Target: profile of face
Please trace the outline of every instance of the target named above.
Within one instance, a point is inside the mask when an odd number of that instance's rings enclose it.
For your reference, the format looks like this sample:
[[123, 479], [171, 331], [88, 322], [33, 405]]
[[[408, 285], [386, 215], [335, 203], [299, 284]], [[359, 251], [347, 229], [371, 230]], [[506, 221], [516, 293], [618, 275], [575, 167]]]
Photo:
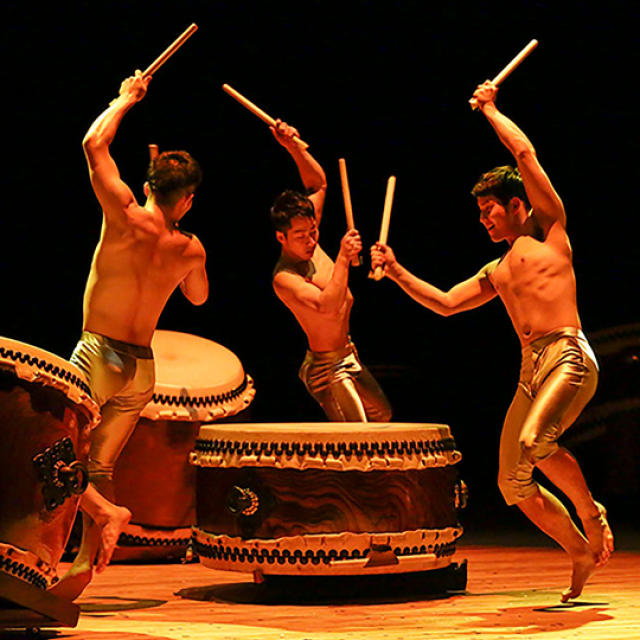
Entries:
[[517, 198], [512, 198], [506, 207], [494, 196], [481, 196], [477, 198], [477, 202], [480, 212], [480, 221], [486, 229], [492, 241], [496, 243], [506, 240], [514, 239], [518, 235], [517, 231], [519, 223], [516, 213], [519, 209], [521, 205], [521, 201]]
[[276, 236], [283, 248], [283, 252], [292, 258], [304, 261], [311, 260], [315, 251], [318, 241], [319, 234], [317, 225], [314, 218], [303, 216], [297, 216], [291, 219], [291, 226], [286, 232], [276, 231]]

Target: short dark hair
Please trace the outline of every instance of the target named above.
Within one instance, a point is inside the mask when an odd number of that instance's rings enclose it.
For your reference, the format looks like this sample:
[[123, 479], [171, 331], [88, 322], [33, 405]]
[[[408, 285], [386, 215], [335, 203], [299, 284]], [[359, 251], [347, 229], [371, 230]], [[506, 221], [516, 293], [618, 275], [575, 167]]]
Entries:
[[270, 211], [270, 219], [277, 231], [287, 232], [291, 227], [291, 220], [296, 217], [300, 216], [315, 219], [315, 208], [313, 202], [305, 195], [295, 191], [287, 190], [280, 195], [275, 201]]
[[473, 188], [471, 194], [477, 198], [489, 196], [495, 197], [505, 207], [514, 196], [518, 198], [524, 202], [527, 209], [531, 207], [519, 170], [508, 165], [495, 168], [488, 172], [483, 174]]
[[202, 172], [199, 164], [187, 151], [165, 151], [151, 161], [147, 170], [147, 179], [150, 189], [158, 203], [170, 206], [174, 205], [180, 196], [186, 191], [194, 191], [202, 181]]

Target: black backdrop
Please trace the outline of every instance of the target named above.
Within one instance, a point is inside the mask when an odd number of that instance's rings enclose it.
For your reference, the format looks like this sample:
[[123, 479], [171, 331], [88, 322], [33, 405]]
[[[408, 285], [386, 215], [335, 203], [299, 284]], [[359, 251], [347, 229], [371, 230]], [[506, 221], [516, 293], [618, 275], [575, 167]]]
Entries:
[[[81, 145], [85, 131], [136, 67], [144, 68], [193, 21], [200, 26], [193, 38], [156, 74], [146, 98], [126, 116], [112, 149], [123, 176], [141, 200], [148, 143], [189, 150], [204, 165], [205, 181], [183, 226], [197, 233], [207, 249], [212, 294], [206, 305], [197, 309], [175, 294], [158, 326], [205, 336], [234, 350], [256, 382], [253, 420], [283, 422], [324, 419], [296, 377], [306, 344], [301, 330], [270, 289], [270, 275], [279, 251], [266, 213], [278, 192], [299, 185], [296, 167], [262, 122], [221, 91], [227, 82], [271, 114], [295, 124], [328, 174], [329, 186], [321, 242], [333, 256], [345, 229], [337, 158], [347, 158], [357, 227], [368, 247], [378, 235], [387, 177], [398, 176], [389, 240], [403, 264], [444, 289], [467, 277], [505, 249], [492, 244], [479, 223], [470, 188], [483, 170], [512, 161], [480, 113], [473, 113], [467, 102], [476, 84], [495, 75], [533, 37], [541, 45], [503, 85], [498, 104], [527, 131], [566, 206], [578, 280], [581, 313], [586, 333], [637, 321], [638, 144], [636, 127], [639, 7], [632, 3], [487, 2], [341, 1], [102, 2], [48, 4], [8, 0], [0, 8], [3, 71], [1, 272], [3, 297], [0, 334], [68, 357], [80, 332], [84, 283], [102, 219], [87, 177]], [[499, 429], [514, 388], [519, 362], [518, 342], [500, 302], [445, 320], [413, 303], [391, 282], [372, 283], [363, 268], [352, 271], [351, 286], [356, 299], [351, 329], [363, 360], [379, 377], [395, 407], [395, 421], [449, 423], [465, 458], [463, 470], [471, 489], [471, 512], [500, 519], [504, 513], [495, 483]], [[586, 468], [596, 485], [615, 460], [605, 460], [602, 468]], [[596, 437], [585, 445], [596, 451], [602, 444]]]

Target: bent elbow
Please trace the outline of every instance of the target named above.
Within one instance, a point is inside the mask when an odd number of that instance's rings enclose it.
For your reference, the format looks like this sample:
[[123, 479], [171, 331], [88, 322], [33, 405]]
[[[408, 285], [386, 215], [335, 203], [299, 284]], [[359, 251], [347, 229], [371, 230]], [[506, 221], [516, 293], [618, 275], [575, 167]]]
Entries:
[[514, 152], [515, 157], [518, 164], [525, 163], [529, 160], [534, 160], [537, 158], [536, 153], [534, 148], [529, 144], [522, 143]]
[[189, 299], [192, 304], [196, 306], [202, 306], [208, 299], [209, 293], [208, 289], [195, 293], [190, 293]]
[[442, 300], [435, 311], [440, 315], [444, 317], [449, 317], [454, 315], [458, 313], [462, 310], [458, 302], [454, 301], [451, 296], [447, 294]]
[[87, 133], [83, 139], [82, 144], [83, 148], [85, 152], [89, 151], [93, 148], [95, 148], [95, 142], [96, 144], [95, 136], [90, 133]]
[[89, 132], [85, 136], [82, 143], [83, 149], [87, 158], [91, 158], [95, 156], [100, 148], [100, 141], [98, 136], [94, 133]]
[[208, 294], [196, 297], [195, 296], [190, 298], [190, 302], [195, 306], [202, 306], [208, 299]]

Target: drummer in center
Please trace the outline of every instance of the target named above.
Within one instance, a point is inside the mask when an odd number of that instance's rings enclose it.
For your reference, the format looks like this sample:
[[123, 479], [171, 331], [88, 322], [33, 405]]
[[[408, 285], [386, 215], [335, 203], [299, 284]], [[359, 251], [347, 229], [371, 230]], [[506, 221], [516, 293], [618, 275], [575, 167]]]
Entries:
[[330, 421], [339, 422], [384, 422], [391, 420], [391, 407], [381, 388], [371, 374], [361, 363], [349, 334], [349, 321], [353, 297], [348, 287], [349, 269], [352, 259], [358, 256], [362, 248], [361, 235], [354, 229], [348, 230], [342, 240], [335, 263], [318, 244], [319, 230], [327, 186], [325, 172], [316, 160], [294, 138], [299, 138], [298, 130], [277, 119], [271, 130], [277, 140], [294, 159], [307, 194], [287, 190], [277, 198], [270, 212], [271, 220], [276, 230], [276, 237], [282, 246], [281, 255], [273, 274], [273, 286], [276, 294], [292, 312], [307, 336], [309, 348], [299, 374], [309, 392], [319, 403]]
[[53, 589], [62, 597], [75, 599], [90, 581], [94, 567], [100, 572], [109, 561], [121, 532], [132, 515], [126, 508], [116, 506], [112, 479], [115, 463], [133, 430], [141, 411], [152, 397], [154, 386], [154, 363], [150, 345], [160, 314], [173, 291], [178, 287], [193, 304], [202, 305], [208, 297], [208, 282], [205, 267], [205, 251], [198, 238], [179, 229], [178, 223], [192, 207], [195, 191], [201, 180], [201, 171], [197, 162], [185, 151], [166, 151], [152, 160], [144, 187], [146, 203], [139, 206], [130, 188], [121, 180], [118, 168], [110, 153], [110, 147], [124, 115], [145, 96], [151, 77], [138, 73], [122, 82], [118, 98], [91, 125], [83, 142], [92, 185], [103, 212], [102, 233], [93, 258], [84, 296], [83, 334], [70, 360], [86, 375], [94, 399], [101, 407], [101, 422], [92, 433], [89, 461], [90, 486], [79, 504], [85, 515], [81, 548], [71, 569]]

